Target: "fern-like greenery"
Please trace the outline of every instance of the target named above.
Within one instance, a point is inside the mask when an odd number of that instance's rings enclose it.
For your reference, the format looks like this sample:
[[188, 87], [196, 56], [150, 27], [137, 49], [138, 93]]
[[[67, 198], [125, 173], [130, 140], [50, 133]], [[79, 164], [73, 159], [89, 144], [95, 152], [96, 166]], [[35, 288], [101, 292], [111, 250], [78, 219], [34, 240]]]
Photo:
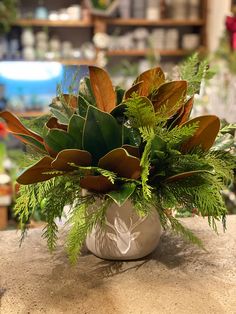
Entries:
[[197, 53], [195, 53], [186, 60], [180, 67], [180, 75], [181, 79], [188, 81], [188, 94], [190, 95], [194, 95], [195, 93], [199, 93], [201, 84], [204, 79], [208, 80], [214, 76], [215, 72], [210, 69], [207, 60], [199, 61], [199, 58]]

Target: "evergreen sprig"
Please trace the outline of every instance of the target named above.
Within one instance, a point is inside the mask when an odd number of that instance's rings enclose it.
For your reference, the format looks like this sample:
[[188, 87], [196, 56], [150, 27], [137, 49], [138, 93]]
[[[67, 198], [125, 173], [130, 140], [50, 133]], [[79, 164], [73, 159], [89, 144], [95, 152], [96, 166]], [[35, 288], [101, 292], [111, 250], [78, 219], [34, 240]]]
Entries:
[[197, 53], [195, 53], [186, 60], [180, 67], [180, 78], [184, 80], [188, 81], [188, 95], [193, 95], [197, 93], [199, 93], [201, 84], [203, 80], [208, 80], [214, 76], [215, 72], [210, 69], [207, 60], [199, 61], [199, 57]]

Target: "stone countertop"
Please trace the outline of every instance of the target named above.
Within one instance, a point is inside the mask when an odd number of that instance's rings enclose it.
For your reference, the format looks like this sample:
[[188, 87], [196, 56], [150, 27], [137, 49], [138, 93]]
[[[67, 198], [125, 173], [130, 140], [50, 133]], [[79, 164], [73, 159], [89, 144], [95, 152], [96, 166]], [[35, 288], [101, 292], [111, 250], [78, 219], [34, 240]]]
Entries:
[[30, 230], [29, 234], [21, 248], [19, 248], [19, 234], [14, 231], [6, 231], [0, 232], [0, 314], [12, 313], [16, 314], [37, 313], [61, 314], [59, 313], [98, 314], [180, 314], [184, 313], [193, 314], [236, 314], [236, 216], [229, 216], [227, 220], [227, 232], [223, 233], [220, 226], [218, 236], [208, 228], [207, 219], [195, 218], [187, 218], [182, 221], [190, 228], [204, 241], [207, 252], [185, 243], [182, 239], [169, 233], [164, 233], [157, 249], [152, 255], [142, 260], [129, 262], [112, 262], [99, 259], [88, 253], [84, 252], [75, 267], [70, 265], [63, 247], [65, 235], [61, 231], [57, 251], [52, 255], [48, 252], [45, 241], [41, 237], [41, 229]]

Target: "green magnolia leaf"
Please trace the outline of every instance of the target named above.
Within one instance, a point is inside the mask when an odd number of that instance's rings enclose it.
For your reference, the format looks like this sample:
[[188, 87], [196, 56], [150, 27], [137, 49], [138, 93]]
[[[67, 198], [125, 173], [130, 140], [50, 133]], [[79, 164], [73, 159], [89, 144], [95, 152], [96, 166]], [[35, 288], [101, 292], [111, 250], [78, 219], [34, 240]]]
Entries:
[[56, 129], [52, 129], [51, 131], [50, 129], [44, 139], [46, 144], [49, 146], [52, 151], [56, 152], [60, 152], [61, 150], [68, 149], [78, 148], [76, 143], [74, 139], [71, 135], [66, 132], [62, 130]]
[[141, 143], [141, 137], [139, 132], [138, 131], [138, 130], [124, 126], [123, 124], [122, 127], [122, 145], [124, 145], [139, 146]]
[[68, 130], [68, 134], [72, 136], [76, 143], [76, 147], [80, 149], [82, 149], [82, 145], [83, 131], [85, 120], [81, 116], [77, 115], [73, 115], [70, 120], [69, 123]]
[[136, 186], [136, 184], [134, 183], [125, 183], [118, 189], [120, 190], [114, 190], [106, 194], [108, 196], [119, 206], [121, 206], [128, 200], [135, 190]]
[[87, 101], [82, 93], [80, 93], [78, 99], [78, 112], [81, 117], [85, 118], [87, 113], [88, 107], [90, 105], [94, 105], [92, 104]]
[[116, 99], [117, 101], [116, 100], [117, 105], [121, 104], [124, 96], [125, 90], [118, 86], [115, 88], [116, 95]]
[[153, 140], [152, 139], [151, 150], [150, 159], [152, 160], [157, 158], [158, 159], [163, 159], [165, 157], [166, 147], [167, 146], [165, 141], [160, 138], [159, 136], [155, 136]]
[[117, 106], [109, 113], [114, 117], [115, 117], [118, 122], [122, 124], [123, 123], [127, 120], [127, 117], [125, 116], [126, 106], [125, 104], [121, 104]]
[[94, 105], [96, 104], [96, 101], [92, 91], [90, 79], [89, 77], [84, 77], [80, 82], [80, 89], [79, 93], [89, 104]]
[[85, 123], [83, 137], [83, 149], [90, 152], [93, 157], [93, 162], [97, 162], [100, 158], [110, 151], [114, 149], [122, 146], [122, 137], [121, 126], [117, 122], [113, 116], [108, 113], [101, 111], [95, 107], [89, 105], [87, 116]]
[[51, 108], [51, 110], [50, 110], [53, 115], [54, 116], [56, 117], [58, 121], [62, 124], [68, 124], [69, 122], [69, 118], [59, 110], [57, 109]]

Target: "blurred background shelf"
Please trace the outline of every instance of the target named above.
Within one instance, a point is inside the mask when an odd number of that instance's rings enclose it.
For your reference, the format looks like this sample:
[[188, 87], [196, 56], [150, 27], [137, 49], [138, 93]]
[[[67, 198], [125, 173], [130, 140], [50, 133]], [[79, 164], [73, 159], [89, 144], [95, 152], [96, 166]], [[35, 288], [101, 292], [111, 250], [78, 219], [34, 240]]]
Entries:
[[111, 25], [115, 25], [120, 26], [124, 25], [125, 26], [172, 26], [170, 27], [177, 26], [203, 26], [206, 20], [202, 19], [174, 19], [169, 18], [167, 19], [152, 20], [142, 19], [137, 19], [133, 18], [127, 19], [122, 19], [118, 18], [116, 19], [109, 19], [105, 20], [106, 24]]
[[93, 22], [80, 20], [76, 20], [60, 21], [61, 20], [55, 21], [48, 20], [34, 19], [19, 19], [15, 21], [13, 25], [15, 26], [28, 27], [32, 26], [47, 27], [91, 27], [93, 26]]
[[[121, 50], [107, 51], [106, 55], [110, 57], [121, 56], [145, 56], [152, 52], [152, 50], [151, 50], [145, 49], [147, 50]], [[162, 56], [184, 56], [189, 55], [194, 51], [190, 51], [179, 49], [175, 50], [157, 50], [154, 52]]]

